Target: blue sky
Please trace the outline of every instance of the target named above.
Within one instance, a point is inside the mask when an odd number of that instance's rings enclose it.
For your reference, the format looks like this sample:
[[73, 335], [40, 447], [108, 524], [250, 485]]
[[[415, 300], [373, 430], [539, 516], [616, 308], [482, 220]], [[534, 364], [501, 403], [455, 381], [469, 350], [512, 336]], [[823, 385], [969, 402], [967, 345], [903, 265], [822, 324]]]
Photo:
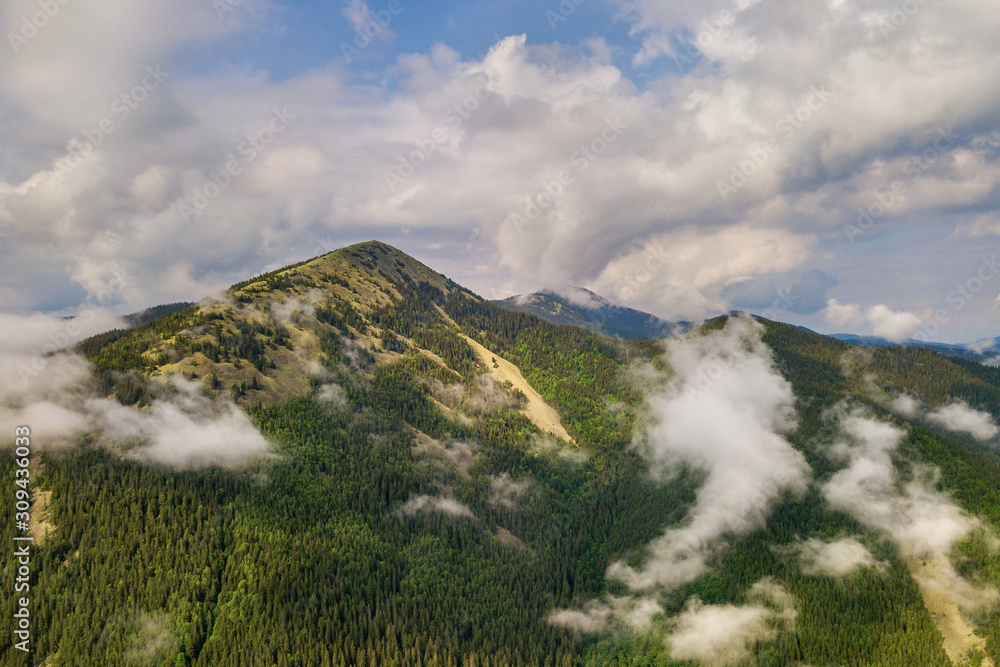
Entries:
[[[988, 0], [901, 4], [890, 0], [809, 0], [793, 4], [767, 0], [586, 0], [582, 2], [433, 2], [218, 0], [70, 3], [39, 19], [36, 0], [10, 0], [0, 11], [0, 312], [66, 314], [95, 307], [119, 314], [162, 302], [199, 299], [245, 277], [356, 241], [378, 238], [403, 249], [490, 299], [542, 288], [586, 287], [612, 300], [668, 318], [698, 319], [739, 307], [821, 330], [966, 342], [1000, 334], [1000, 269], [994, 269], [1000, 222], [1000, 7]], [[380, 16], [390, 18], [363, 48], [344, 56], [359, 27]]]

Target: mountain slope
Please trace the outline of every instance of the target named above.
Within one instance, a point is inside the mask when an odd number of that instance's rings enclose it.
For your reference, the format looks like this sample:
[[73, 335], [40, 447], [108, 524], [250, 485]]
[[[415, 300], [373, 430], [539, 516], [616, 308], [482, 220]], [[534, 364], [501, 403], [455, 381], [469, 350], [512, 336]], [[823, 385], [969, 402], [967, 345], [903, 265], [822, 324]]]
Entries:
[[687, 328], [687, 323], [671, 323], [644, 312], [617, 305], [590, 291], [580, 288], [572, 288], [577, 298], [572, 301], [561, 295], [549, 290], [544, 290], [530, 294], [513, 296], [493, 303], [503, 308], [532, 314], [556, 324], [579, 326], [606, 336], [628, 340], [647, 340], [660, 339]]
[[[1000, 531], [1000, 468], [994, 442], [955, 433], [934, 412], [957, 402], [1000, 417], [1000, 370], [914, 348], [861, 348], [780, 323], [721, 317], [670, 343], [666, 357], [657, 343], [616, 340], [490, 304], [390, 246], [373, 242], [354, 246], [237, 284], [225, 294], [110, 338], [98, 336], [79, 346], [96, 367], [95, 389], [131, 407], [112, 413], [126, 423], [146, 417], [165, 431], [200, 391], [212, 400], [198, 421], [219, 429], [227, 400], [240, 404], [273, 450], [232, 470], [215, 466], [176, 470], [143, 457], [143, 445], [115, 438], [121, 428], [86, 434], [72, 447], [42, 456], [41, 482], [52, 530], [33, 558], [36, 661], [64, 664], [552, 665], [720, 665], [720, 658], [677, 658], [682, 631], [709, 617], [757, 619], [688, 644], [695, 656], [714, 635], [739, 639], [725, 650], [755, 665], [949, 665], [951, 652], [983, 648], [993, 661], [1000, 657], [1000, 618], [995, 607], [949, 611], [980, 634], [963, 645], [947, 640], [907, 546], [864, 516], [833, 506], [825, 490], [852, 470], [840, 421], [861, 410], [868, 420], [905, 428], [891, 456], [874, 461], [899, 477], [883, 489], [899, 514], [911, 511], [894, 489], [920, 484], [927, 465], [941, 475], [908, 502], [936, 495], [991, 528]], [[656, 560], [663, 536], [691, 525], [712, 503], [712, 451], [726, 446], [716, 463], [735, 475], [753, 465], [754, 429], [726, 423], [723, 401], [733, 397], [737, 419], [787, 379], [793, 415], [774, 413], [782, 429], [764, 438], [797, 452], [810, 473], [799, 489], [766, 471], [731, 508], [730, 528], [713, 539], [705, 570], [671, 588], [636, 591], [607, 574], [615, 562], [639, 569]], [[981, 590], [1000, 585], [999, 557], [986, 532], [971, 532], [941, 562]], [[687, 393], [671, 414], [694, 430], [692, 458], [649, 457], [657, 407]], [[833, 544], [838, 539], [871, 558], [846, 574], [818, 573], [803, 566], [803, 546]], [[532, 420], [517, 374], [557, 416], [566, 438]], [[892, 411], [900, 394], [911, 396], [908, 415]], [[15, 656], [9, 636], [0, 642], [4, 664]], [[4, 454], [0, 473], [13, 475], [14, 459]], [[744, 491], [737, 476], [721, 496]], [[190, 378], [177, 388], [171, 372]], [[201, 436], [188, 427], [180, 441]], [[13, 512], [10, 493], [0, 499]]]

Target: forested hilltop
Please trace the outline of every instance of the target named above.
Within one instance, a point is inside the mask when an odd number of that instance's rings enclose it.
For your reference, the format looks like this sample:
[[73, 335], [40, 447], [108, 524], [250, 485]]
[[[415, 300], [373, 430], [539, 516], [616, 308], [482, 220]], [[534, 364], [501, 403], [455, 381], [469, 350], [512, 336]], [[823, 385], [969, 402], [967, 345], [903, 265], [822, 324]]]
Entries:
[[[93, 367], [87, 388], [105, 415], [147, 415], [156, 425], [133, 430], [154, 441], [180, 417], [218, 429], [247, 417], [268, 447], [249, 457], [227, 430], [211, 442], [219, 451], [164, 452], [107, 425], [37, 458], [33, 520], [49, 524], [35, 545], [32, 580], [34, 653], [25, 660], [9, 633], [0, 638], [0, 662], [11, 665], [431, 666], [710, 665], [975, 665], [1000, 663], [1000, 460], [992, 425], [1000, 415], [1000, 370], [916, 348], [863, 349], [780, 323], [721, 317], [669, 344], [618, 340], [493, 305], [389, 245], [369, 241], [245, 281], [214, 297], [132, 328], [100, 334], [77, 348]], [[725, 460], [745, 438], [782, 458], [768, 478], [767, 456], [730, 468]], [[742, 420], [743, 399], [765, 411], [746, 418], [747, 432], [730, 437], [723, 408]], [[678, 557], [671, 551], [710, 515], [720, 518]], [[707, 443], [684, 451], [662, 447], [663, 438]], [[6, 479], [13, 479], [15, 460], [6, 449], [0, 459]], [[929, 540], [927, 526], [951, 529], [949, 541]], [[681, 434], [664, 415], [682, 416], [692, 427]], [[721, 502], [711, 489], [740, 492], [747, 494]], [[7, 595], [1, 612], [11, 619], [15, 601]], [[13, 516], [13, 496], [7, 492], [0, 503]]]

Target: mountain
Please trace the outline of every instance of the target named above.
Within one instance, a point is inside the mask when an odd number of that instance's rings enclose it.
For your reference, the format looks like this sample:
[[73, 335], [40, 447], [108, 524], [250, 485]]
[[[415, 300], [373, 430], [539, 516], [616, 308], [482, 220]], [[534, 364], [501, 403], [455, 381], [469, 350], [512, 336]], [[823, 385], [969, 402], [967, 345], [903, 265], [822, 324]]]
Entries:
[[505, 309], [529, 313], [556, 324], [579, 326], [609, 337], [627, 340], [649, 340], [663, 338], [688, 328], [687, 323], [672, 323], [644, 312], [617, 305], [586, 289], [573, 287], [573, 301], [551, 290], [543, 290], [530, 294], [513, 296], [493, 303]]
[[1000, 338], [982, 340], [971, 344], [951, 344], [922, 341], [915, 339], [906, 339], [896, 342], [883, 338], [874, 336], [864, 336], [852, 334], [833, 334], [832, 337], [852, 344], [874, 347], [886, 347], [907, 346], [920, 347], [932, 350], [948, 356], [953, 356], [984, 363], [990, 363], [1000, 355]]
[[[723, 316], [672, 340], [666, 357], [659, 343], [615, 339], [493, 305], [391, 246], [368, 241], [241, 282], [224, 293], [112, 336], [103, 333], [78, 345], [92, 372], [77, 358], [52, 356], [35, 404], [23, 406], [33, 424], [31, 626], [34, 664], [505, 666], [636, 665], [951, 665], [971, 656], [982, 665], [1000, 660], [1000, 618], [992, 591], [999, 588], [1000, 468], [994, 423], [1000, 415], [1000, 370], [918, 348], [864, 348], [775, 322]], [[0, 662], [20, 665], [14, 636], [0, 637]], [[13, 480], [18, 462], [9, 451], [0, 456], [0, 473]], [[13, 618], [16, 601], [7, 595], [0, 603]], [[14, 513], [14, 493], [0, 500]]]

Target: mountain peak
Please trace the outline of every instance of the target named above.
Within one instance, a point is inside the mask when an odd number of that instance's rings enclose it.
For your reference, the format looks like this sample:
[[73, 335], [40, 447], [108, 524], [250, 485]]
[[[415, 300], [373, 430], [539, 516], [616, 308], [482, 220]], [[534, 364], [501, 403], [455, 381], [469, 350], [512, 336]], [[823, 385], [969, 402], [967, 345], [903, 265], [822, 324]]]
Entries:
[[365, 307], [401, 296], [395, 286], [399, 282], [427, 283], [447, 294], [460, 286], [397, 248], [376, 240], [351, 245], [253, 278], [233, 285], [229, 290], [238, 302], [247, 303], [256, 298], [280, 292], [293, 296], [319, 289], [329, 291], [340, 285], [355, 296], [350, 299]]
[[544, 289], [530, 294], [516, 295], [493, 303], [505, 309], [533, 314], [556, 324], [579, 326], [606, 336], [627, 340], [648, 340], [666, 337], [687, 327], [686, 323], [671, 323], [645, 312], [618, 305], [587, 289], [578, 287], [572, 287], [562, 290]]

